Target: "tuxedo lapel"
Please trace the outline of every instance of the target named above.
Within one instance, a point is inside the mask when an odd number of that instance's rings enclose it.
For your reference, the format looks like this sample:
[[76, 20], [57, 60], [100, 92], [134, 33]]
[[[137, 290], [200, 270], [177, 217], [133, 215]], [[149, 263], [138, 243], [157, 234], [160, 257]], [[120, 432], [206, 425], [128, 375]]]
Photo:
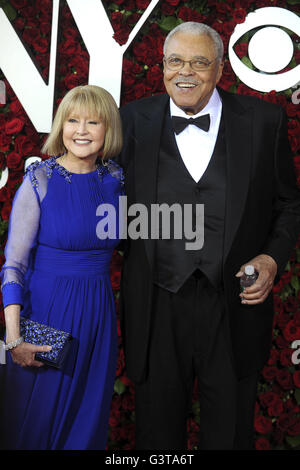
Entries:
[[148, 230], [148, 239], [144, 239], [147, 255], [151, 266], [153, 266], [154, 256], [154, 240], [151, 239], [150, 227], [151, 204], [156, 203], [157, 193], [157, 176], [158, 160], [161, 136], [165, 115], [166, 107], [169, 102], [169, 95], [158, 95], [150, 102], [146, 102], [144, 107], [140, 112], [136, 113], [136, 121], [135, 125], [136, 131], [136, 155], [137, 155], [135, 167], [136, 200], [147, 207], [149, 219]]
[[252, 108], [246, 108], [240, 104], [237, 97], [227, 93], [220, 89], [218, 90], [222, 99], [225, 124], [227, 155], [227, 187], [225, 221], [224, 250], [224, 261], [225, 261], [232, 244], [242, 216], [247, 196], [251, 171], [252, 157], [253, 127]]

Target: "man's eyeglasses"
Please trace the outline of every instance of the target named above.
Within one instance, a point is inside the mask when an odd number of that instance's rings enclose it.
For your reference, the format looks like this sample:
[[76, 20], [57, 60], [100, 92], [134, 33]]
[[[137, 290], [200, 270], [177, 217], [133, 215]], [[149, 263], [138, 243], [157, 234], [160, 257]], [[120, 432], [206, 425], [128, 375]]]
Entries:
[[217, 58], [216, 58], [211, 61], [205, 58], [193, 59], [189, 61], [185, 61], [180, 58], [171, 56], [171, 57], [163, 59], [165, 63], [167, 68], [172, 71], [177, 71], [181, 70], [184, 66], [185, 63], [189, 63], [190, 67], [195, 71], [200, 71], [208, 69], [209, 67]]

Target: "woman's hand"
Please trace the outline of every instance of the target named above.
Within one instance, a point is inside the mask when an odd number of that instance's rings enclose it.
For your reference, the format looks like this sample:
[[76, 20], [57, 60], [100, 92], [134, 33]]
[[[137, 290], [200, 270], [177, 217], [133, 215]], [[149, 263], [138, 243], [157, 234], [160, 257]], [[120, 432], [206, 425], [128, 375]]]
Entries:
[[38, 352], [47, 352], [51, 350], [51, 346], [39, 346], [24, 342], [9, 351], [11, 354], [13, 362], [23, 367], [42, 367], [45, 363], [35, 360], [35, 354]]

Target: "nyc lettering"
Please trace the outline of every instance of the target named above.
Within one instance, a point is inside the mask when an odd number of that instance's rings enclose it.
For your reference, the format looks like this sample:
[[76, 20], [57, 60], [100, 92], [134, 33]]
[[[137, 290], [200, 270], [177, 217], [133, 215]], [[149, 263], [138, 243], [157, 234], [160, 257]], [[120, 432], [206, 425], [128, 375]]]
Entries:
[[[57, 42], [60, 0], [53, 0], [53, 5], [49, 72], [49, 80], [47, 85], [44, 81], [4, 12], [0, 7], [0, 67], [38, 132], [43, 133], [50, 133], [53, 113]], [[101, 86], [108, 90], [119, 105], [122, 74], [122, 62], [124, 53], [131, 43], [157, 4], [160, 0], [152, 0], [130, 34], [126, 44], [120, 46], [113, 38], [114, 32], [101, 0], [66, 0], [90, 56], [88, 83]], [[6, 50], [9, 43], [10, 53]], [[109, 63], [109, 67], [102, 66]]]
[[[38, 132], [43, 133], [49, 133], [51, 128], [53, 112], [59, 10], [60, 0], [53, 0], [53, 6], [48, 85], [44, 81], [4, 12], [0, 7], [0, 67], [32, 122]], [[263, 57], [261, 53], [263, 48], [258, 36], [263, 30], [265, 39], [263, 45], [272, 43], [272, 38], [286, 45], [280, 55], [280, 64], [276, 47], [272, 46], [270, 50], [277, 53], [271, 58], [272, 71], [282, 66], [281, 60], [289, 61], [289, 55], [293, 49], [290, 38], [279, 26], [288, 28], [300, 37], [300, 19], [297, 15], [286, 9], [275, 7], [265, 7], [248, 14], [244, 22], [236, 26], [229, 42], [229, 58], [233, 69], [237, 75], [246, 85], [259, 91], [283, 90], [295, 86], [299, 79], [300, 65], [285, 73], [270, 75], [269, 71], [262, 68], [261, 73], [253, 71], [240, 61], [234, 51], [235, 42], [244, 34], [255, 27], [273, 24], [276, 28], [267, 27], [255, 34], [248, 45], [253, 55], [253, 60], [259, 62], [258, 67], [264, 67], [271, 52]], [[100, 0], [66, 0], [90, 56], [88, 83], [101, 86], [109, 90], [119, 105], [121, 87], [123, 55], [160, 0], [152, 0], [131, 32], [126, 44], [120, 46], [113, 38], [113, 29], [102, 3]], [[9, 44], [10, 53], [7, 53], [7, 44]], [[109, 68], [102, 65], [109, 63]], [[295, 100], [300, 99], [296, 95]]]

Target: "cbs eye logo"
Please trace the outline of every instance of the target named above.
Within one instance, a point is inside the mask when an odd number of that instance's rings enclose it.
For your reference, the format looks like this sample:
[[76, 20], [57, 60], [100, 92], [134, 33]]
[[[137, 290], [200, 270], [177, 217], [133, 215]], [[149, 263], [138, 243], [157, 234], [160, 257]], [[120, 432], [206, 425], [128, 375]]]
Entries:
[[[288, 10], [276, 7], [265, 7], [257, 10], [247, 16], [244, 23], [237, 25], [230, 39], [228, 50], [230, 62], [233, 69], [242, 82], [251, 88], [261, 92], [278, 91], [285, 90], [294, 86], [300, 81], [300, 64], [286, 72], [278, 73], [288, 65], [293, 57], [294, 53], [294, 45], [288, 33], [279, 27], [281, 27], [289, 29], [300, 37], [300, 18], [295, 14]], [[251, 61], [258, 71], [252, 70], [239, 59], [234, 50], [234, 46], [240, 38], [248, 32], [254, 29], [265, 26], [257, 31], [252, 37], [249, 42], [248, 49], [248, 54]]]

